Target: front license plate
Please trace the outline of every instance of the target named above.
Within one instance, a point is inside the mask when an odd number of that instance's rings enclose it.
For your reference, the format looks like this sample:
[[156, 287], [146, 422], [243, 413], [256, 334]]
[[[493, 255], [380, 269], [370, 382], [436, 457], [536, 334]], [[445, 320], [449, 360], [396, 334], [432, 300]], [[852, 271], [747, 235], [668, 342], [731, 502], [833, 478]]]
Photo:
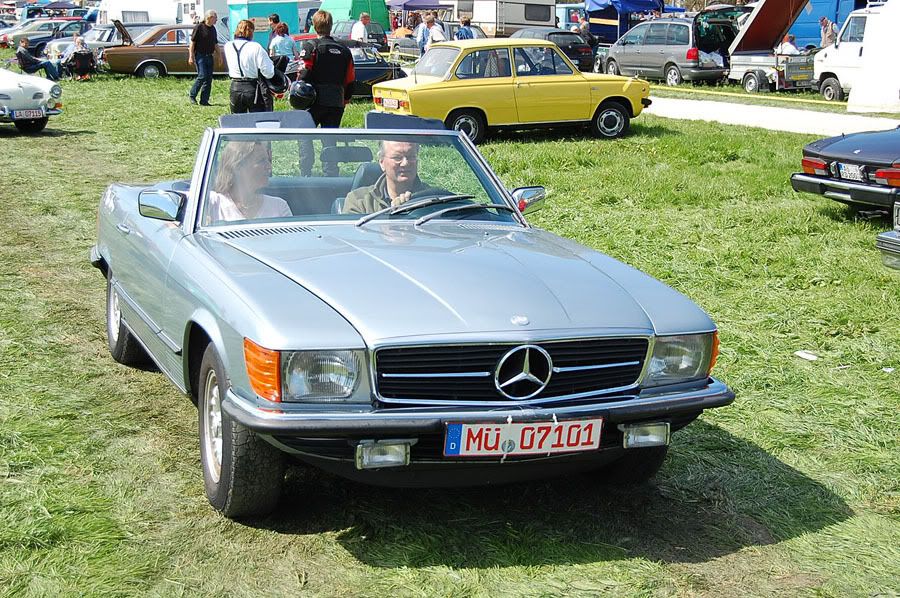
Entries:
[[603, 420], [599, 419], [577, 421], [488, 424], [473, 424], [451, 423], [446, 426], [444, 453], [446, 457], [495, 456], [514, 455], [542, 455], [597, 450], [599, 446]]
[[12, 120], [33, 119], [39, 119], [44, 117], [43, 111], [39, 109], [33, 109], [29, 110], [17, 110], [12, 112]]
[[399, 106], [399, 100], [390, 98], [383, 98], [383, 107], [391, 109], [397, 109]]
[[849, 180], [860, 181], [860, 182], [864, 181], [862, 167], [857, 165], [844, 164], [838, 163], [840, 178]]

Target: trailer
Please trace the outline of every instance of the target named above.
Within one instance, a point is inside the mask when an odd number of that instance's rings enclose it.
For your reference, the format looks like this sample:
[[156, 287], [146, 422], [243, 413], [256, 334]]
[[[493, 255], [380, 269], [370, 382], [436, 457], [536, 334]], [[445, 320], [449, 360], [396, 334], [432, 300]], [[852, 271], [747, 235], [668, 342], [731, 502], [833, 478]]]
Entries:
[[741, 84], [745, 91], [752, 93], [761, 91], [803, 89], [811, 89], [814, 69], [814, 52], [807, 51], [797, 55], [776, 55], [774, 49], [779, 44], [806, 4], [806, 0], [760, 0], [756, 5], [729, 47], [729, 80]]
[[116, 20], [126, 23], [156, 22], [165, 23], [181, 23], [190, 12], [189, 2], [174, 0], [155, 0], [151, 1], [143, 0], [102, 0], [99, 7], [97, 24], [109, 24]]
[[507, 37], [519, 29], [538, 26], [549, 27], [555, 26], [555, 1], [551, 0], [506, 1], [494, 0], [474, 0], [468, 3], [461, 1], [456, 3], [456, 14], [462, 14], [466, 12], [463, 7], [466, 3], [471, 5], [471, 21], [473, 25], [478, 25], [488, 36]]

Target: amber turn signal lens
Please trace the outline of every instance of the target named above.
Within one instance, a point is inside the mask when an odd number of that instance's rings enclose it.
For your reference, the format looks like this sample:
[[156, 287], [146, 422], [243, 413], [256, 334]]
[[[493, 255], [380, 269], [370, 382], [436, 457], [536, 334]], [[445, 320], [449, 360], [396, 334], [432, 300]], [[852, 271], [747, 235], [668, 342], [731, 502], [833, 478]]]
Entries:
[[713, 369], [716, 364], [719, 353], [719, 343], [718, 330], [713, 333], [710, 362], [709, 366], [708, 375], [710, 375]]
[[260, 346], [245, 337], [244, 342], [244, 355], [248, 377], [252, 388], [257, 395], [270, 401], [279, 402], [281, 385], [280, 374], [280, 353]]

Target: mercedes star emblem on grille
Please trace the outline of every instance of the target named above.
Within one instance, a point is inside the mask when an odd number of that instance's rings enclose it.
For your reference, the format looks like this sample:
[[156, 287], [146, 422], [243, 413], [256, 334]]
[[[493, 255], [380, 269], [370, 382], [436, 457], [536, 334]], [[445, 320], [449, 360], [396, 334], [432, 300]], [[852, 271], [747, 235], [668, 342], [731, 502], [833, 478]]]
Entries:
[[545, 389], [550, 380], [553, 369], [551, 356], [542, 348], [535, 345], [522, 345], [509, 350], [499, 361], [494, 376], [495, 386], [502, 395], [512, 400], [525, 400], [535, 396]]

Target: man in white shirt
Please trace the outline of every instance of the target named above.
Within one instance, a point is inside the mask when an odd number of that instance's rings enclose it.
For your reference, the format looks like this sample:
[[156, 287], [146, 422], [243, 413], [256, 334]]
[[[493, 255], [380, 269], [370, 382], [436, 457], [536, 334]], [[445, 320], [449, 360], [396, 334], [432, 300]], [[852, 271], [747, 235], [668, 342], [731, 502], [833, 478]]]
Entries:
[[359, 20], [352, 26], [350, 39], [364, 43], [368, 41], [368, 32], [367, 28], [371, 20], [370, 15], [363, 11], [359, 16]]
[[431, 13], [425, 17], [425, 24], [428, 29], [426, 34], [427, 38], [425, 49], [427, 51], [433, 43], [441, 42], [446, 40], [443, 30], [436, 22], [435, 18]]
[[242, 20], [238, 24], [234, 34], [234, 40], [225, 44], [225, 56], [229, 75], [232, 80], [230, 98], [231, 113], [262, 112], [270, 110], [268, 91], [260, 88], [259, 79], [260, 75], [268, 79], [275, 75], [274, 65], [265, 48], [252, 39], [255, 29], [252, 21]]
[[781, 55], [799, 55], [800, 52], [794, 43], [795, 39], [795, 36], [791, 34], [786, 34], [783, 39], [781, 44], [778, 45], [775, 49], [775, 53]]

